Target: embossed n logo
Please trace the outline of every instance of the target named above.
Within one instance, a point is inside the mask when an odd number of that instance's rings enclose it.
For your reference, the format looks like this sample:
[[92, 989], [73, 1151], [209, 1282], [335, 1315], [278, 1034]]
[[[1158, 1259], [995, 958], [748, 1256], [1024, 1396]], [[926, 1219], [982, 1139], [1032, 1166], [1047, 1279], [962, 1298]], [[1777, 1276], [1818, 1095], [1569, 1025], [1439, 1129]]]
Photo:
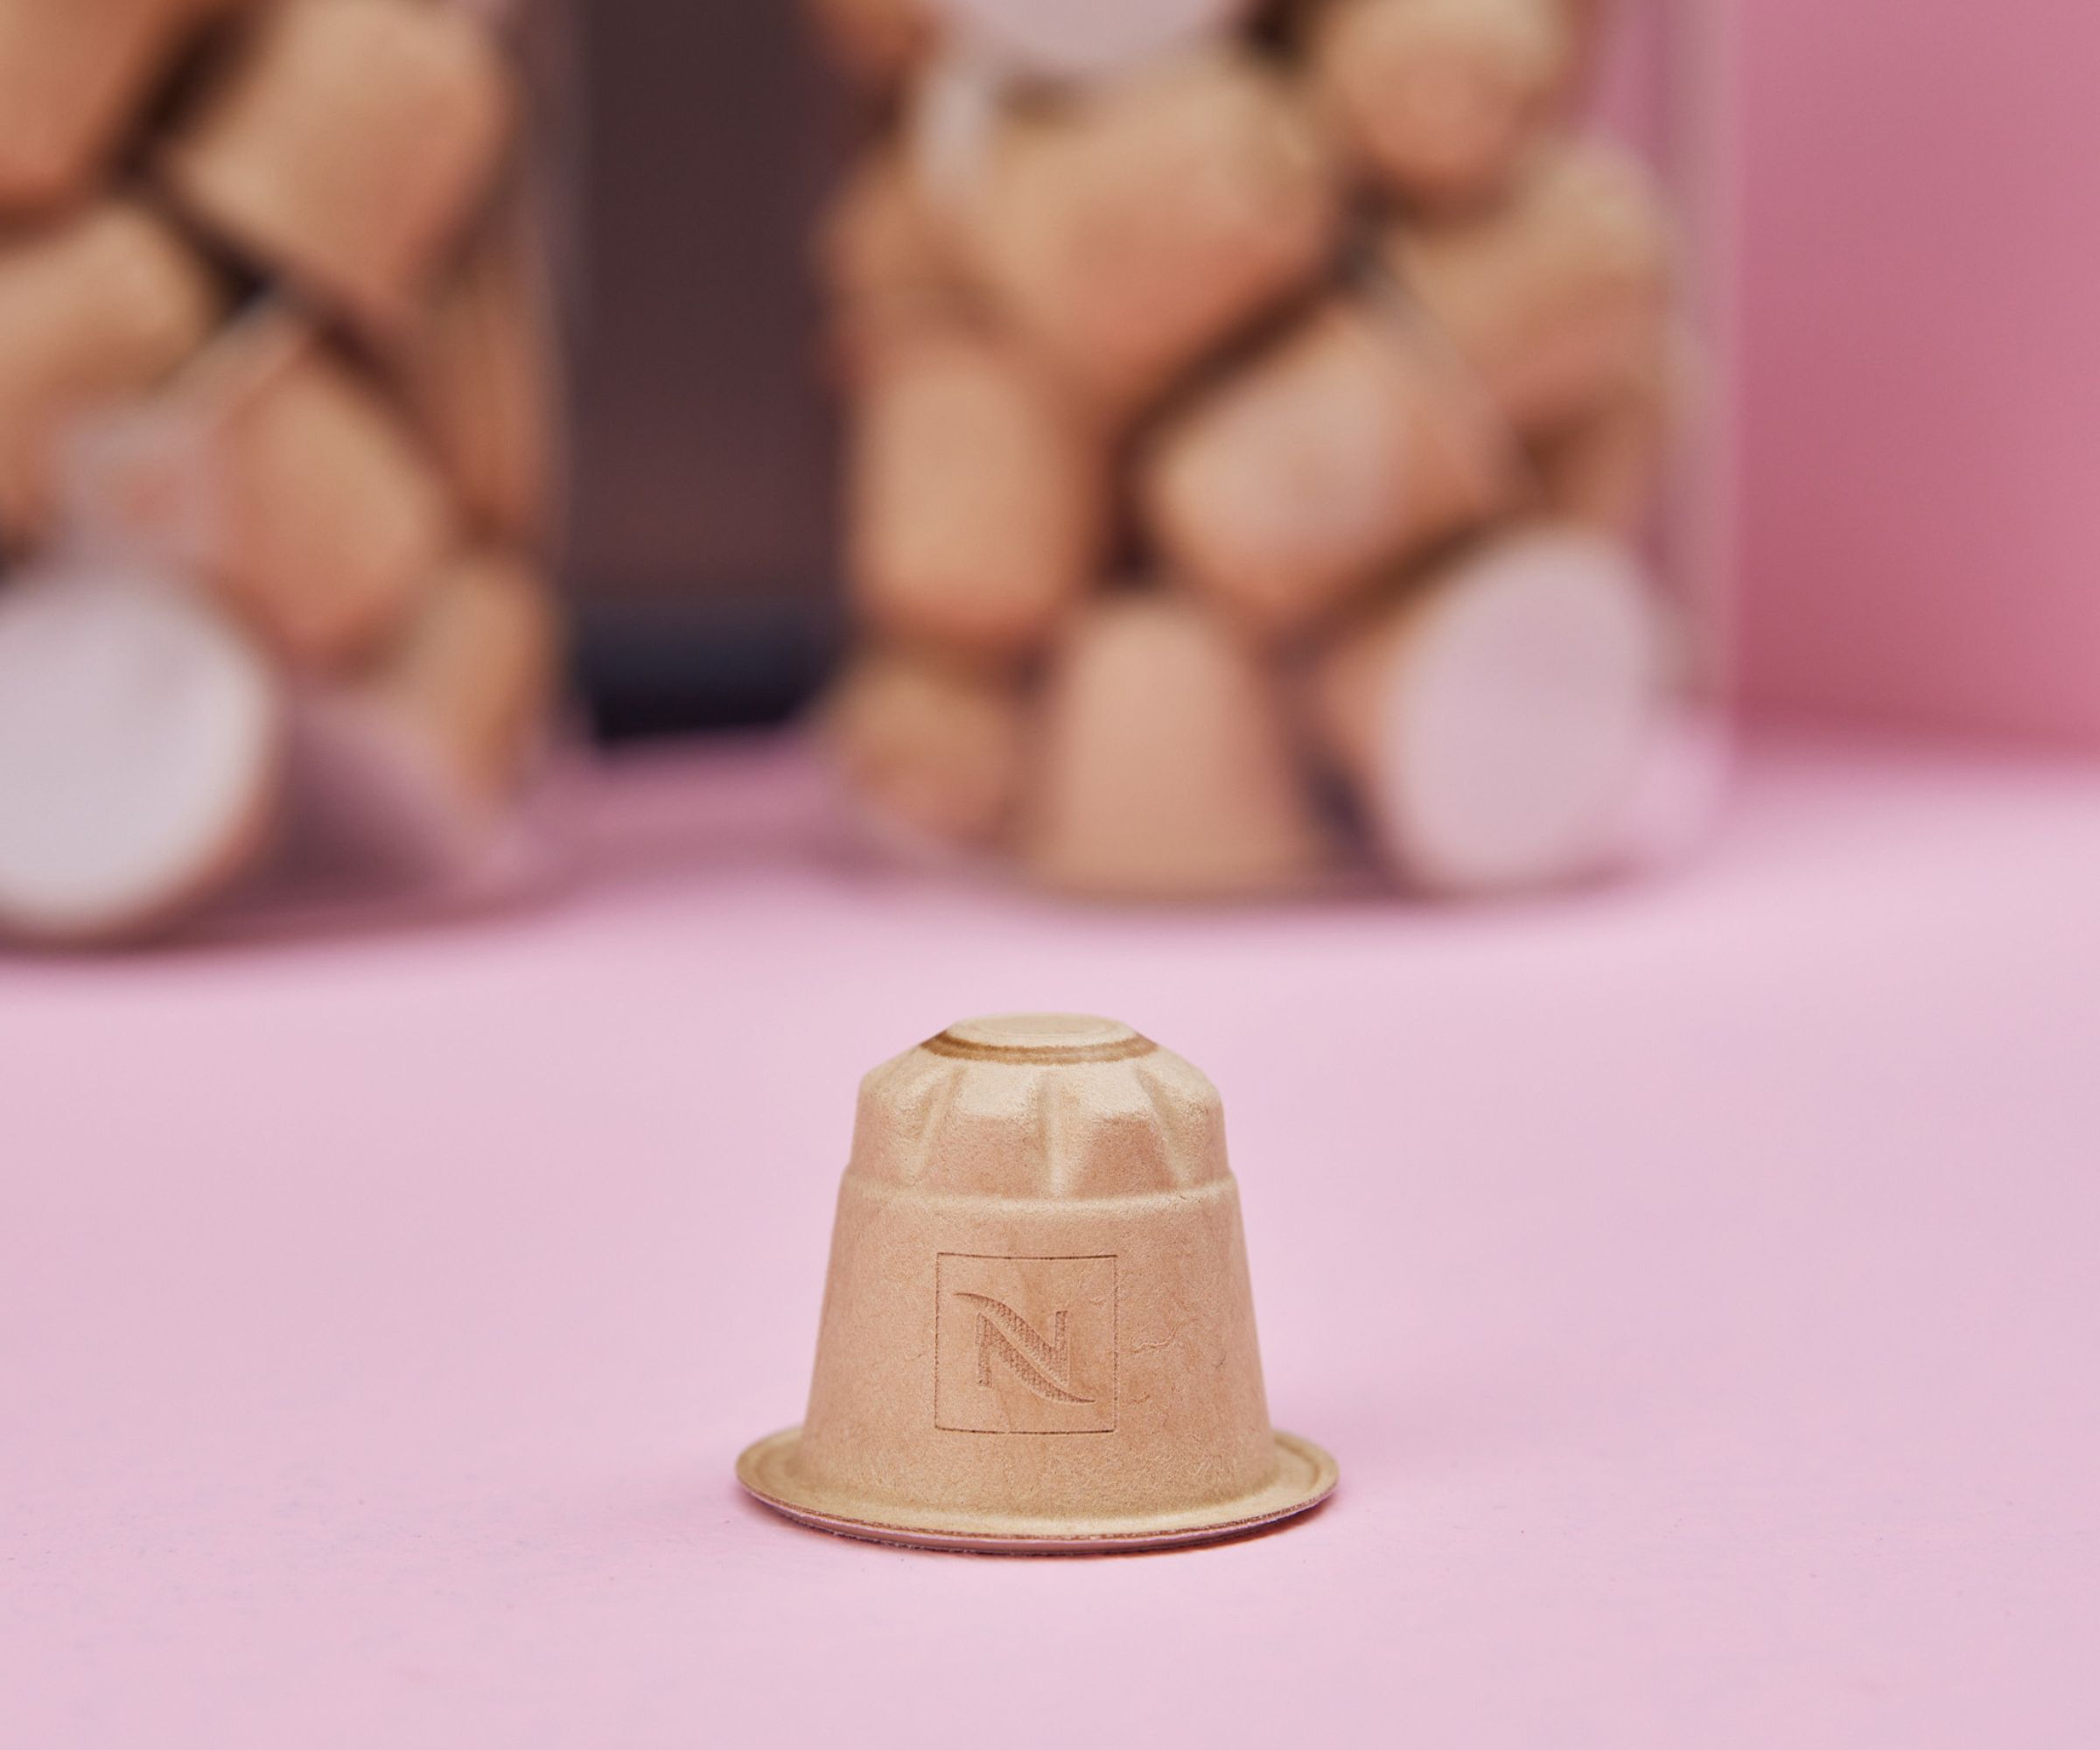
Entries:
[[1117, 1257], [1112, 1255], [1015, 1256], [941, 1253], [934, 1260], [931, 1349], [934, 1425], [953, 1432], [1009, 1435], [1070, 1435], [1114, 1432], [1118, 1417]]
[[1004, 1364], [1030, 1390], [1047, 1402], [1088, 1405], [1096, 1400], [1078, 1395], [1072, 1388], [1066, 1310], [1058, 1309], [1052, 1317], [1052, 1334], [1047, 1340], [1009, 1306], [987, 1295], [958, 1291], [957, 1298], [976, 1308], [976, 1353], [979, 1385], [990, 1388], [994, 1382], [994, 1364]]

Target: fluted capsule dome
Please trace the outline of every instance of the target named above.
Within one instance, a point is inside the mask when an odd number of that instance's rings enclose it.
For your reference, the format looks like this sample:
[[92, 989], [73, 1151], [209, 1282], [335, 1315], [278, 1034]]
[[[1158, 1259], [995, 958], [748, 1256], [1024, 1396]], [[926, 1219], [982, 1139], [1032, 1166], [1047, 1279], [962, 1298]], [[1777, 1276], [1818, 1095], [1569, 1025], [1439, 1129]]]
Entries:
[[861, 1085], [850, 1176], [953, 1194], [1077, 1200], [1184, 1189], [1228, 1177], [1221, 1102], [1212, 1083], [1195, 1067], [1118, 1022], [1083, 1015], [1017, 1015], [962, 1022], [870, 1072]]

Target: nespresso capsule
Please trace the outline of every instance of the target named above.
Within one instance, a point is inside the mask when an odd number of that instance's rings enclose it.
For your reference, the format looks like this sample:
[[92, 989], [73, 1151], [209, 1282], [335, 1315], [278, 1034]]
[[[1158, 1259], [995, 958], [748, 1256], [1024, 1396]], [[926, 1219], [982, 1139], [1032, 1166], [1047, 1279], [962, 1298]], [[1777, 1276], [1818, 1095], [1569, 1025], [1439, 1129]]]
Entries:
[[1563, 0], [1338, 0], [1313, 14], [1312, 60], [1316, 91], [1354, 157], [1378, 183], [1406, 200], [1441, 206], [1478, 202], [1502, 189], [1553, 117], [1575, 68], [1575, 38]]
[[918, 844], [967, 847], [990, 845], [1004, 834], [1019, 794], [1026, 754], [1026, 711], [1020, 690], [1010, 679], [920, 653], [877, 648], [856, 656], [835, 686], [822, 714], [823, 739], [852, 797], [878, 823]]
[[0, 533], [18, 544], [32, 545], [50, 533], [58, 460], [73, 424], [106, 403], [141, 397], [200, 348], [221, 311], [222, 293], [206, 266], [163, 221], [134, 202], [111, 200], [0, 244]]
[[751, 1446], [737, 1465], [745, 1488], [788, 1516], [836, 1533], [934, 1548], [1018, 1553], [1111, 1552], [1204, 1541], [1271, 1526], [1318, 1505], [1336, 1486], [1335, 1461], [1314, 1445], [1270, 1427], [1239, 1205], [1216, 1091], [1195, 1068], [1115, 1021], [1041, 1014], [962, 1022], [874, 1071], [863, 1082], [851, 1153], [840, 1194], [813, 1382], [802, 1426]]
[[1566, 882], [1592, 873], [1606, 850], [1649, 743], [1662, 697], [1664, 642], [1652, 583], [1628, 549], [1587, 532], [1541, 526], [1496, 537], [1422, 581], [1410, 595], [1340, 643], [1319, 675], [1318, 711], [1327, 743], [1348, 778], [1381, 848], [1396, 872], [1419, 889], [1454, 895], [1494, 895]]
[[517, 101], [511, 75], [490, 30], [466, 8], [405, 0], [286, 0], [255, 10], [227, 59], [180, 117], [158, 158], [159, 175], [187, 212], [228, 245], [290, 281], [310, 298], [383, 329], [396, 327], [490, 185], [513, 124]]
[[408, 330], [396, 362], [400, 389], [411, 417], [436, 458], [467, 522], [486, 538], [528, 542], [545, 540], [560, 522], [558, 337], [542, 241], [522, 210], [514, 206], [487, 220], [438, 283], [427, 305]]
[[982, 311], [906, 154], [891, 148], [866, 154], [837, 190], [820, 220], [815, 252], [817, 272], [829, 300], [830, 358], [849, 386], [863, 384], [914, 339], [930, 331], [979, 325]]
[[1041, 716], [1041, 742], [1021, 838], [1036, 876], [1059, 889], [1104, 898], [1231, 900], [1285, 893], [1309, 886], [1325, 869], [1329, 848], [1295, 762], [1280, 702], [1268, 669], [1215, 612], [1185, 597], [1154, 595], [1102, 598], [1078, 620], [1053, 663]]
[[1142, 405], [1208, 350], [1316, 277], [1335, 243], [1340, 211], [1333, 169], [1288, 84], [1250, 55], [1224, 49], [1186, 56], [1009, 121], [994, 134], [981, 176], [962, 203], [962, 242], [986, 289], [1015, 326], [1105, 410], [1123, 414]]
[[1577, 417], [1659, 346], [1667, 326], [1670, 293], [1670, 239], [1653, 178], [1636, 160], [1614, 148], [1586, 144], [1565, 145], [1541, 157], [1504, 204], [1460, 220], [1399, 226], [1389, 235], [1385, 262], [1475, 371], [1512, 424], [1530, 435]]
[[906, 641], [925, 641], [987, 659], [1017, 659], [1040, 647], [1092, 578], [1105, 532], [1106, 444], [1042, 369], [1019, 348], [990, 338], [957, 332], [924, 336], [876, 371], [854, 410], [850, 455], [849, 571], [857, 606], [874, 627]]
[[409, 427], [360, 373], [295, 320], [265, 312], [227, 332], [167, 393], [175, 416], [191, 421], [206, 454], [200, 471], [209, 498], [201, 564], [220, 591], [287, 657], [304, 667], [340, 668], [370, 655], [404, 621], [457, 534], [457, 517], [441, 480]]
[[242, 877], [268, 845], [284, 766], [284, 714], [276, 676], [247, 635], [212, 604], [162, 578], [93, 570], [15, 581], [0, 592], [0, 934], [48, 944], [79, 945], [137, 939], [166, 927]]
[[1533, 444], [1542, 508], [1550, 516], [1630, 542], [1646, 533], [1660, 498], [1673, 440], [1678, 436], [1692, 372], [1688, 342], [1673, 352], [1660, 348], [1628, 374], [1578, 419]]
[[187, 35], [207, 12], [223, 10], [225, 0], [0, 0], [0, 213], [49, 210], [81, 197], [107, 166]]
[[1139, 467], [1138, 497], [1148, 527], [1170, 564], [1264, 638], [1288, 637], [1317, 622], [1385, 568], [1485, 518], [1510, 501], [1517, 484], [1510, 436], [1466, 372], [1455, 367], [1438, 336], [1405, 313], [1370, 297], [1348, 297], [1326, 304], [1267, 351], [1221, 379], [1159, 431]]

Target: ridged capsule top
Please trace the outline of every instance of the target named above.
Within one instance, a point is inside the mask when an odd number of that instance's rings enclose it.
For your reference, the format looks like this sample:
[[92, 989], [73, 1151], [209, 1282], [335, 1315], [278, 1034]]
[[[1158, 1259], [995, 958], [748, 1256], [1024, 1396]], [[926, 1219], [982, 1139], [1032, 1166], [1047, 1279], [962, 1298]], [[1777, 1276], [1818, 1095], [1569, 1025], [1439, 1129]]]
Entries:
[[1173, 1192], [1228, 1178], [1222, 1108], [1215, 1088], [1196, 1068], [1118, 1022], [1085, 1016], [1019, 1015], [962, 1022], [872, 1071], [862, 1082], [850, 1173], [871, 1180], [955, 1194], [1071, 1200]]

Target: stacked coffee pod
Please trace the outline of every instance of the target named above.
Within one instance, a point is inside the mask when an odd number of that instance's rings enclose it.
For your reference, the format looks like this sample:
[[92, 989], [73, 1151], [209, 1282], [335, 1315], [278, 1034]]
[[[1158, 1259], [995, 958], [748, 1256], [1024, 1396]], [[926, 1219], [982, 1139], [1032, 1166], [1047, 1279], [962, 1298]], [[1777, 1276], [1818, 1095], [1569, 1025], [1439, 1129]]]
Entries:
[[820, 0], [819, 27], [869, 94], [870, 136], [824, 218], [817, 250], [831, 314], [829, 354], [848, 407], [847, 570], [858, 638], [826, 717], [830, 742], [858, 808], [893, 839], [1012, 859], [1051, 886], [1106, 897], [1228, 897], [1304, 890], [1370, 858], [1413, 889], [1458, 893], [1516, 891], [1594, 873], [1609, 858], [1673, 685], [1676, 611], [1645, 554], [1685, 369], [1664, 203], [1648, 167], [1582, 125], [1587, 75], [1608, 20], [1578, 0]]
[[500, 831], [546, 723], [557, 666], [558, 626], [540, 564], [555, 507], [554, 346], [543, 260], [520, 155], [529, 106], [502, 8], [412, 0], [0, 0], [0, 934], [63, 942], [125, 938], [177, 921], [265, 864], [314, 790], [353, 791], [416, 862], [466, 862]]

